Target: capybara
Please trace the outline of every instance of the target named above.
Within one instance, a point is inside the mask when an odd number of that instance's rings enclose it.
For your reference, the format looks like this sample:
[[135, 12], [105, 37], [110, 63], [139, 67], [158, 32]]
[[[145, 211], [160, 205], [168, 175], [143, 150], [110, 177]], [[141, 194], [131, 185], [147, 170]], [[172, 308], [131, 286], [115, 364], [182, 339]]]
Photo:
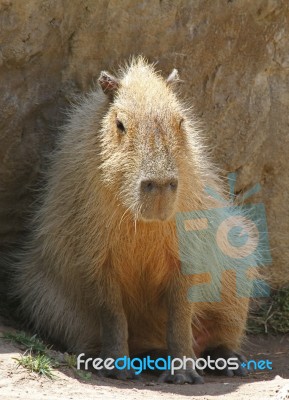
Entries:
[[[39, 333], [75, 353], [98, 354], [103, 358], [115, 358], [137, 354], [154, 349], [164, 349], [173, 357], [195, 357], [202, 354], [210, 355], [211, 359], [237, 357], [240, 365], [233, 371], [225, 368], [221, 371], [229, 375], [246, 373], [241, 365], [242, 357], [237, 354], [244, 334], [248, 308], [248, 297], [236, 295], [235, 271], [226, 271], [216, 247], [214, 233], [204, 229], [197, 240], [178, 234], [177, 217], [195, 210], [212, 210], [212, 216], [225, 208], [219, 199], [226, 196], [220, 179], [203, 143], [199, 127], [191, 107], [178, 98], [178, 74], [175, 69], [166, 80], [142, 57], [136, 57], [120, 70], [117, 77], [102, 71], [98, 80], [99, 88], [86, 95], [71, 109], [67, 123], [60, 133], [56, 151], [52, 155], [45, 182], [31, 226], [31, 233], [15, 268], [14, 294], [21, 300], [20, 311]], [[198, 383], [203, 381], [196, 369], [188, 366], [173, 374], [168, 370], [162, 373], [160, 380], [176, 383]], [[104, 370], [104, 374], [118, 378], [133, 378], [132, 370]], [[182, 262], [188, 248], [192, 253], [192, 273], [185, 273]], [[194, 287], [202, 288], [207, 299], [188, 299], [188, 291], [194, 294]], [[211, 265], [215, 279], [198, 265], [204, 262]], [[221, 282], [222, 286], [220, 302], [213, 299]], [[228, 221], [234, 222], [235, 215], [228, 215]], [[208, 186], [217, 196], [207, 192]], [[228, 227], [224, 222], [222, 228], [225, 232]], [[244, 216], [244, 227], [249, 229]], [[182, 241], [187, 243], [181, 251]], [[226, 247], [225, 239], [220, 245]]]

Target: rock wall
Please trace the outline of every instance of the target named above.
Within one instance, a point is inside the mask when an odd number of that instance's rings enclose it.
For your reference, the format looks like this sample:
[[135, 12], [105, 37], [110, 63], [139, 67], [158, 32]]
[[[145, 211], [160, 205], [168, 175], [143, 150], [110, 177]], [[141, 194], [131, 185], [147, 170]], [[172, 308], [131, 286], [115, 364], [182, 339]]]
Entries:
[[266, 206], [270, 241], [274, 263], [270, 269], [272, 282], [279, 284], [289, 283], [288, 259], [289, 255], [289, 175], [287, 170], [289, 164], [289, 4], [287, 0], [151, 0], [0, 0], [0, 244], [7, 245], [21, 235], [25, 227], [23, 217], [33, 197], [31, 189], [38, 176], [44, 153], [51, 150], [58, 127], [64, 119], [64, 111], [73, 94], [88, 90], [96, 80], [101, 69], [114, 69], [129, 56], [142, 53], [151, 61], [158, 61], [158, 66], [166, 75], [175, 66], [184, 82], [181, 89], [185, 95], [192, 98], [198, 115], [202, 121], [216, 162], [226, 171], [238, 171], [237, 192], [243, 192], [259, 181], [263, 190], [251, 200], [264, 202]]

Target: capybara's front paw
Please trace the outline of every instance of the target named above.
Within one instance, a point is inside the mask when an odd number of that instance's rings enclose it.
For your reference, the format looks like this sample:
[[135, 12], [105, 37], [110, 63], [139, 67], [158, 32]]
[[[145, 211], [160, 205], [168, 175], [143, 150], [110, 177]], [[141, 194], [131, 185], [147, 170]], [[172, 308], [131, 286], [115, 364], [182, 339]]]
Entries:
[[224, 346], [217, 346], [219, 347], [207, 349], [202, 355], [202, 357], [207, 359], [210, 355], [210, 359], [216, 362], [218, 360], [217, 366], [215, 363], [215, 369], [210, 368], [206, 368], [206, 371], [215, 374], [220, 375], [224, 375], [230, 377], [235, 376], [233, 375], [240, 376], [245, 376], [248, 374], [248, 370], [246, 368], [246, 361], [245, 357], [231, 350]]
[[203, 378], [194, 370], [192, 369], [178, 369], [176, 373], [172, 374], [170, 370], [163, 372], [159, 378], [159, 382], [164, 382], [176, 384], [183, 384], [187, 383], [194, 384], [203, 384], [204, 382]]

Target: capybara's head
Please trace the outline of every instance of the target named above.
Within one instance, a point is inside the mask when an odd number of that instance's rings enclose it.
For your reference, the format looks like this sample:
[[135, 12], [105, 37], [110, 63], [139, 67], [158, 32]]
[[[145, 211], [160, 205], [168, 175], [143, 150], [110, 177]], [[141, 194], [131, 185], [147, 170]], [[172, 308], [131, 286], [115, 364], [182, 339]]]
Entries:
[[135, 219], [139, 219], [147, 221], [155, 220], [164, 221], [173, 217], [178, 208], [178, 203], [182, 188], [185, 183], [184, 174], [188, 174], [190, 166], [187, 160], [192, 156], [188, 152], [188, 132], [191, 128], [191, 121], [187, 118], [185, 107], [181, 104], [173, 90], [172, 83], [179, 78], [175, 69], [166, 81], [143, 58], [137, 58], [120, 73], [121, 77], [117, 78], [106, 72], [102, 72], [99, 78], [100, 85], [110, 101], [108, 111], [102, 121], [101, 142], [102, 172], [104, 182], [115, 192], [118, 199], [128, 211], [132, 213]]

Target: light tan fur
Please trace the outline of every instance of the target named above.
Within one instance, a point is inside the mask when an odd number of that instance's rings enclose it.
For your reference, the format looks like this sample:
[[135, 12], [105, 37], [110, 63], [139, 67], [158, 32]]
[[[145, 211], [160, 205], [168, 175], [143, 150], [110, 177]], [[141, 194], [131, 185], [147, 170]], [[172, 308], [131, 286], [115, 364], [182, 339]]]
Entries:
[[[189, 287], [207, 279], [209, 275], [197, 276], [183, 275], [180, 268], [179, 249], [175, 218], [177, 212], [220, 207], [220, 203], [203, 190], [207, 185], [223, 196], [222, 185], [206, 155], [192, 110], [180, 102], [171, 86], [142, 58], [136, 58], [120, 72], [119, 85], [113, 100], [100, 90], [93, 91], [71, 110], [69, 121], [61, 133], [57, 150], [53, 156], [38, 210], [32, 225], [32, 233], [17, 267], [15, 291], [21, 300], [21, 309], [37, 330], [72, 351], [96, 354], [101, 348], [101, 323], [98, 309], [108, 295], [112, 304], [121, 298], [128, 324], [128, 341], [130, 353], [135, 354], [151, 348], [167, 348], [167, 296], [171, 296], [172, 301], [188, 304], [188, 308], [179, 311], [177, 324], [181, 327], [184, 313], [192, 313], [193, 338], [196, 354], [208, 346], [225, 345], [233, 350], [238, 350], [243, 336], [249, 299], [239, 299], [235, 293], [234, 274], [227, 272], [217, 263], [220, 273], [224, 280], [222, 302], [189, 303], [185, 297]], [[153, 175], [164, 180], [170, 173], [179, 176], [176, 197], [160, 198], [152, 203], [138, 192], [140, 178]], [[115, 124], [116, 117], [126, 128], [126, 134], [119, 132]], [[175, 290], [176, 282], [184, 288], [182, 296]], [[120, 289], [121, 297], [116, 296], [115, 281]]]

